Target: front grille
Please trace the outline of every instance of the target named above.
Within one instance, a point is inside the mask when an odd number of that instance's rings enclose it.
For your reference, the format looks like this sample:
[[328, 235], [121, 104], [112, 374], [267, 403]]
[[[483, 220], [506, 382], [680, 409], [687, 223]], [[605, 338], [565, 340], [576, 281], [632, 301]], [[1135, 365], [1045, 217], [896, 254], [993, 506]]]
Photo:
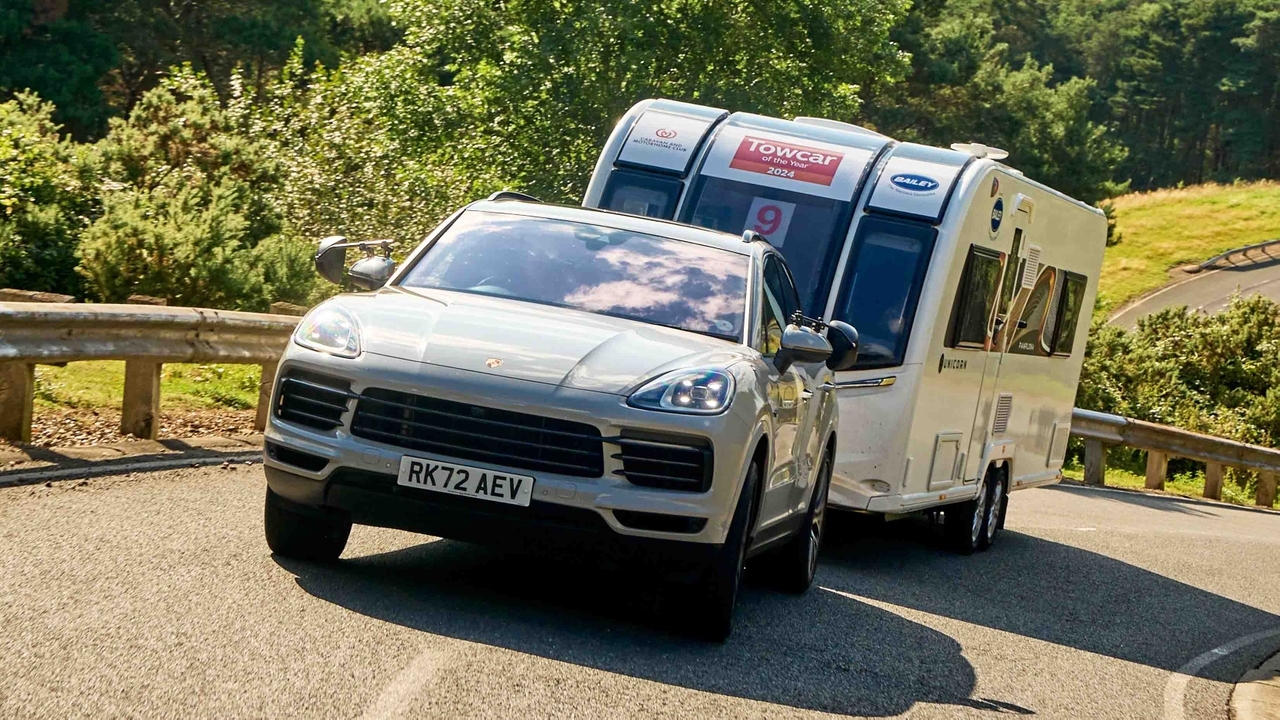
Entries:
[[624, 435], [611, 441], [621, 446], [621, 452], [612, 456], [622, 461], [623, 469], [613, 471], [634, 484], [649, 487], [704, 492], [710, 488], [713, 468], [713, 452], [708, 442], [690, 438], [668, 438], [656, 436]]
[[346, 412], [350, 386], [347, 381], [302, 371], [290, 371], [279, 383], [275, 414], [278, 419], [324, 430], [329, 430], [342, 425], [342, 416]]
[[596, 427], [582, 423], [375, 388], [370, 388], [360, 395], [352, 424], [352, 435], [406, 448], [417, 449], [461, 459], [467, 459], [534, 471], [546, 471], [581, 477], [600, 477], [603, 473], [603, 449], [601, 435]]

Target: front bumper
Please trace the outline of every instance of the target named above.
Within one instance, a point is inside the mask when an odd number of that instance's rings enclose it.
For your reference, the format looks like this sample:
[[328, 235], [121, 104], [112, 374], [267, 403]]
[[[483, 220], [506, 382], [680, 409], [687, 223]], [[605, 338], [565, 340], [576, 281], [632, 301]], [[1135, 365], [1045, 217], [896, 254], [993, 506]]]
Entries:
[[[605, 441], [603, 477], [587, 478], [514, 468], [459, 458], [458, 463], [535, 476], [533, 503], [528, 509], [398, 486], [395, 481], [402, 456], [422, 453], [350, 434], [354, 402], [335, 430], [320, 430], [279, 420], [272, 411], [265, 433], [267, 443], [324, 458], [324, 466], [313, 471], [280, 461], [266, 452], [267, 478], [273, 492], [300, 507], [336, 509], [350, 514], [355, 523], [393, 527], [451, 538], [486, 542], [503, 537], [566, 536], [566, 517], [578, 518], [567, 536], [580, 542], [590, 539], [634, 538], [713, 547], [723, 543], [750, 456], [749, 440], [753, 428], [732, 413], [711, 417], [658, 413], [632, 408], [620, 397], [367, 354], [350, 361], [292, 347], [280, 364], [279, 378], [296, 368], [348, 380], [354, 393], [373, 387], [576, 421], [597, 427], [605, 439], [618, 436], [623, 430], [673, 434], [705, 438], [713, 447], [712, 483], [708, 492], [695, 492], [641, 487], [612, 472], [621, 468], [618, 446]], [[668, 532], [623, 525], [615, 512], [690, 518], [697, 531]]]

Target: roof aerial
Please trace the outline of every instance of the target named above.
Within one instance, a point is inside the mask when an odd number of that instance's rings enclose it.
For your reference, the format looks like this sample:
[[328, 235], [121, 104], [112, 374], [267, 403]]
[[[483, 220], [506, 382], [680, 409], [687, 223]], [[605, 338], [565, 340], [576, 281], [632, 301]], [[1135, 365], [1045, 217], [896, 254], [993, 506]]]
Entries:
[[1006, 150], [989, 146], [979, 143], [952, 143], [949, 147], [953, 150], [970, 154], [977, 158], [987, 158], [998, 161], [1007, 158], [1009, 154]]

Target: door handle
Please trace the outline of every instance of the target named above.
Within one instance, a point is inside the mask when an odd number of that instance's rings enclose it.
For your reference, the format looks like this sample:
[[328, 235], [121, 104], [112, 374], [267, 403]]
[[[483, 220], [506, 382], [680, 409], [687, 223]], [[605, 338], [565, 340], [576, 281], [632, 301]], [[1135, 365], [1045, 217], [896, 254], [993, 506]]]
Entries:
[[833, 390], [837, 387], [832, 381], [828, 381], [821, 384], [821, 389], [829, 391]]
[[813, 392], [806, 389], [801, 392], [800, 395], [803, 400], [808, 400], [813, 396]]

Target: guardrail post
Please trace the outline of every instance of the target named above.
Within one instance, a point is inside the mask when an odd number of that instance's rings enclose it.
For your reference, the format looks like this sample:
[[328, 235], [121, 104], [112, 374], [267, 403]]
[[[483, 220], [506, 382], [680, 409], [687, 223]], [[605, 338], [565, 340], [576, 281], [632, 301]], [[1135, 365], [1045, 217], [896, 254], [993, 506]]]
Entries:
[[1223, 485], [1224, 468], [1221, 463], [1206, 463], [1205, 476], [1205, 485], [1203, 496], [1208, 499], [1221, 500]]
[[157, 439], [159, 432], [161, 364], [152, 362], [137, 360], [127, 360], [125, 369], [124, 396], [121, 423], [121, 433], [144, 439]]
[[274, 381], [278, 366], [278, 359], [276, 362], [266, 363], [261, 366], [261, 373], [258, 402], [256, 411], [255, 428], [258, 432], [264, 431], [267, 420], [273, 393]]
[[1100, 440], [1085, 439], [1085, 458], [1084, 481], [1087, 485], [1096, 486], [1105, 486], [1106, 449]]
[[34, 393], [34, 365], [20, 362], [0, 362], [0, 439], [21, 443], [30, 443]]
[[1271, 472], [1259, 472], [1255, 503], [1259, 506], [1270, 508], [1274, 506], [1277, 487], [1277, 473]]
[[[162, 364], [144, 360], [126, 360], [123, 403], [121, 421], [121, 434], [154, 440], [158, 438], [160, 421], [160, 385]], [[162, 306], [167, 304], [166, 299], [140, 295], [130, 295], [126, 304]]]
[[1145, 489], [1164, 490], [1167, 472], [1168, 454], [1149, 449], [1147, 459]]

